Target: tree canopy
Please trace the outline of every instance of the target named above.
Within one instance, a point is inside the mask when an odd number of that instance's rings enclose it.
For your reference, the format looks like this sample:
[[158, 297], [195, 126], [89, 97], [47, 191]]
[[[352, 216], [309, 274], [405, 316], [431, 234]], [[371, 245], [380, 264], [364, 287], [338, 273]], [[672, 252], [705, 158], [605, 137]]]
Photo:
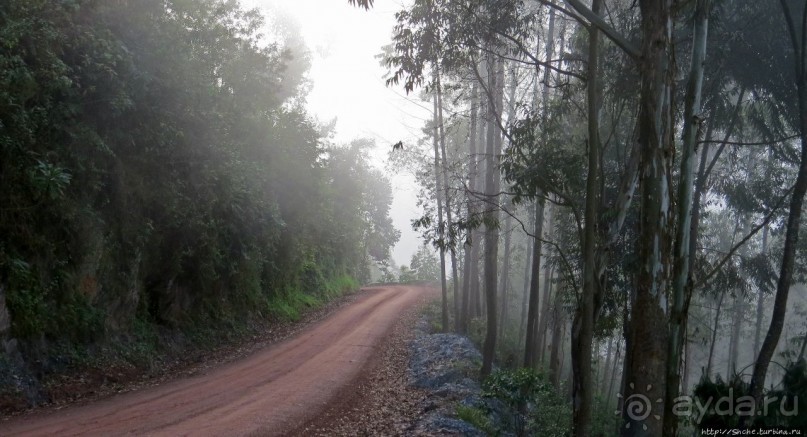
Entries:
[[326, 129], [304, 111], [306, 62], [297, 37], [278, 42], [262, 36], [266, 24], [259, 12], [242, 10], [236, 0], [150, 0], [135, 2], [123, 0], [9, 1], [0, 5], [0, 284], [11, 319], [12, 338], [88, 341], [127, 331], [136, 321], [176, 327], [201, 318], [222, 319], [272, 313], [273, 301], [295, 291], [315, 295], [325, 291], [326, 282], [343, 274], [364, 280], [369, 262], [386, 259], [399, 236], [388, 216], [392, 192], [388, 180], [366, 160], [367, 141], [348, 146], [333, 145]]

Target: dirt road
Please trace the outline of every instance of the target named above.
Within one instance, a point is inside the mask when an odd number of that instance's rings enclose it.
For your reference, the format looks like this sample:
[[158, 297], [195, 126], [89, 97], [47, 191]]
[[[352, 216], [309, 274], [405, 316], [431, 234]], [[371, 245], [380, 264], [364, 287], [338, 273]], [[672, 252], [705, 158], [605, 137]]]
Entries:
[[428, 288], [409, 286], [374, 287], [355, 302], [305, 330], [295, 337], [260, 351], [249, 357], [213, 370], [206, 374], [176, 381], [160, 386], [112, 397], [88, 405], [23, 417], [11, 422], [0, 423], [0, 436], [37, 435], [59, 436], [82, 435], [152, 435], [156, 436], [255, 435], [280, 435], [313, 418], [332, 402], [340, 402], [335, 396], [344, 394], [373, 355], [374, 349], [403, 312], [434, 294]]

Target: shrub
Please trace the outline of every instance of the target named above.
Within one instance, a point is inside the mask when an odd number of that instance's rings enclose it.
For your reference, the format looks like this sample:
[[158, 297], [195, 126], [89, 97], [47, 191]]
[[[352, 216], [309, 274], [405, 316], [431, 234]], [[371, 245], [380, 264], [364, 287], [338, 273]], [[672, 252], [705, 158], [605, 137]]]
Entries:
[[501, 401], [506, 407], [511, 419], [508, 424], [509, 430], [519, 435], [566, 436], [569, 431], [568, 426], [571, 421], [571, 414], [566, 401], [556, 392], [554, 388], [544, 375], [532, 369], [523, 368], [516, 370], [501, 370], [495, 372], [483, 382], [483, 396]]
[[458, 418], [473, 425], [473, 426], [489, 435], [496, 435], [497, 432], [492, 422], [483, 409], [473, 407], [461, 404], [456, 406], [456, 413]]
[[[706, 406], [706, 410], [702, 417], [692, 417], [697, 427], [701, 429], [708, 427], [713, 428], [738, 428], [742, 414], [752, 413], [753, 420], [751, 425], [770, 427], [791, 427], [807, 431], [807, 415], [798, 413], [798, 400], [807, 399], [807, 363], [803, 358], [788, 365], [778, 389], [765, 391], [763, 395], [763, 402], [764, 408], [753, 413], [741, 405], [741, 398], [750, 396], [750, 385], [737, 376], [730, 381], [724, 381], [718, 376], [714, 381], [707, 377], [702, 378], [694, 390], [697, 404]], [[733, 415], [718, 410], [719, 399], [732, 399]]]

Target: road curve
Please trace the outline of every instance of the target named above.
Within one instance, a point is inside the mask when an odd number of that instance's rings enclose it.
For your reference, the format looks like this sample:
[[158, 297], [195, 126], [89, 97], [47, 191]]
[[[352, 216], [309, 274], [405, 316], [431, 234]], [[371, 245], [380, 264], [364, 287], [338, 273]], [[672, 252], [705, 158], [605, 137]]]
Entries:
[[22, 417], [8, 422], [0, 422], [0, 436], [142, 435], [162, 436], [267, 435], [280, 435], [313, 418], [331, 402], [339, 402], [334, 398], [354, 381], [372, 356], [376, 347], [404, 311], [434, 295], [432, 289], [415, 286], [385, 286], [371, 288], [355, 302], [338, 310], [327, 318], [305, 329], [293, 338], [261, 350], [248, 357], [190, 378], [177, 380], [164, 385], [111, 397], [87, 405]]

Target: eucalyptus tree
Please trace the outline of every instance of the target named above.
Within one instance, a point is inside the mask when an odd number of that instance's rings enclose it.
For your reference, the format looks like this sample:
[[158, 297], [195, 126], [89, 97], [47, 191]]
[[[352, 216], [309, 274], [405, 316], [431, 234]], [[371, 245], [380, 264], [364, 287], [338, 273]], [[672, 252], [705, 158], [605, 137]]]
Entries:
[[[454, 255], [453, 242], [448, 241], [447, 229], [452, 226], [450, 218], [449, 191], [446, 165], [444, 129], [442, 115], [442, 93], [440, 64], [443, 60], [441, 43], [442, 31], [434, 2], [424, 1], [414, 3], [410, 9], [401, 11], [396, 14], [398, 22], [394, 30], [393, 45], [393, 53], [385, 60], [391, 68], [398, 68], [388, 80], [387, 85], [396, 84], [403, 78], [406, 92], [410, 92], [423, 83], [427, 68], [431, 69], [432, 80], [430, 86], [433, 92], [433, 131], [435, 194], [437, 202], [437, 244], [440, 252], [442, 305], [441, 309], [443, 329], [447, 331], [449, 327], [449, 317], [445, 252], [449, 247]], [[456, 257], [452, 256], [454, 276], [455, 301], [459, 302], [456, 293], [458, 285]], [[445, 201], [445, 215], [443, 207]]]
[[[542, 342], [537, 339], [544, 337], [545, 332], [541, 332], [541, 327], [545, 329], [545, 325], [540, 323], [542, 314], [539, 313], [541, 260], [543, 245], [541, 240], [543, 236], [545, 213], [545, 201], [541, 192], [536, 192], [532, 214], [534, 236], [532, 246], [530, 277], [528, 292], [526, 323], [526, 332], [524, 352], [524, 367], [536, 367], [538, 363], [538, 356], [541, 352], [540, 347]], [[555, 45], [555, 15], [554, 10], [549, 13], [547, 33], [545, 38], [544, 51], [546, 59], [550, 61], [553, 56]], [[550, 68], [544, 68], [543, 81], [543, 87], [541, 96], [542, 124], [546, 125], [549, 119], [549, 91]], [[536, 73], [536, 87], [533, 99], [533, 109], [538, 110], [537, 82], [538, 78]], [[544, 308], [549, 308], [548, 296], [545, 292]], [[542, 320], [546, 321], [548, 312], [544, 311]], [[515, 126], [515, 122], [510, 124]]]
[[[801, 110], [804, 79], [802, 29], [794, 18], [804, 11], [796, 2], [781, 1], [793, 50], [784, 50], [788, 39], [769, 31], [777, 22], [769, 8], [747, 2], [718, 2], [713, 13], [711, 2], [704, 0], [673, 5], [671, 0], [639, 0], [638, 9], [625, 7], [608, 22], [599, 15], [599, 0], [587, 6], [578, 0], [566, 0], [567, 7], [549, 0], [539, 1], [545, 7], [581, 22], [589, 35], [588, 62], [551, 60], [549, 43], [543, 54], [527, 50], [541, 12], [534, 14], [517, 1], [506, 26], [477, 2], [441, 2], [441, 25], [445, 26], [445, 54], [458, 54], [477, 61], [468, 49], [494, 51], [485, 43], [490, 32], [509, 50], [536, 66], [568, 75], [573, 86], [585, 83], [588, 92], [586, 114], [569, 110], [549, 123], [529, 114], [503, 131], [517, 144], [506, 156], [504, 170], [519, 196], [550, 200], [568, 211], [578, 234], [578, 243], [567, 246], [580, 251], [579, 264], [574, 260], [557, 269], [573, 283], [582, 278], [573, 334], [574, 344], [576, 434], [587, 435], [590, 431], [590, 397], [585, 380], [591, 377], [591, 338], [614, 282], [621, 282], [625, 289], [636, 288], [624, 298], [626, 327], [625, 378], [629, 383], [623, 396], [640, 395], [664, 401], [662, 420], [642, 422], [626, 413], [627, 433], [641, 433], [645, 425], [649, 434], [675, 434], [676, 419], [670, 412], [679, 390], [689, 304], [695, 291], [733, 267], [732, 257], [775, 217], [776, 202], [759, 202], [765, 212], [763, 222], [747, 232], [725, 257], [714, 258], [705, 270], [694, 259], [708, 259], [698, 252], [698, 230], [708, 178], [726, 148], [738, 117], [729, 109], [742, 107], [745, 96], [770, 101], [767, 111], [778, 114], [770, 117], [751, 115], [747, 118], [774, 122], [756, 124], [764, 142], [787, 136], [770, 134], [785, 120], [804, 137], [804, 116]], [[800, 170], [793, 190], [773, 320], [757, 361], [753, 386], [759, 396], [759, 382], [779, 340], [792, 269], [805, 178]], [[692, 47], [687, 84], [683, 94], [683, 117], [679, 119], [675, 79], [677, 72], [673, 32], [676, 21], [685, 22], [685, 42], [692, 22]], [[638, 235], [634, 249], [639, 265], [619, 270], [610, 262], [630, 220], [632, 199], [637, 190]], [[586, 155], [567, 156], [570, 148], [551, 143], [564, 136], [541, 138], [538, 133], [560, 125], [568, 143], [574, 144], [573, 126], [583, 119], [587, 124]], [[609, 97], [598, 96], [598, 82], [617, 71], [639, 83], [638, 96], [627, 87], [620, 90], [607, 82]], [[709, 17], [725, 24], [726, 43], [715, 49], [707, 47]], [[609, 111], [624, 124], [635, 122], [635, 137], [611, 126], [611, 133], [596, 123], [607, 118]], [[614, 132], [620, 131], [626, 146], [610, 160], [605, 150]], [[774, 155], [804, 167], [786, 142], [772, 148]], [[707, 50], [717, 66], [708, 92], [703, 87]], [[796, 65], [796, 76], [776, 68], [765, 79], [751, 72], [786, 63]], [[622, 111], [607, 105], [620, 100], [637, 106], [637, 118], [621, 117]], [[730, 24], [754, 16], [760, 17], [753, 29]], [[492, 102], [497, 92], [482, 80], [479, 86]], [[713, 56], [729, 46], [744, 55]], [[570, 198], [569, 193], [586, 192], [585, 204]], [[799, 88], [799, 99], [792, 99], [792, 77]], [[678, 128], [682, 130], [680, 150], [675, 141]], [[597, 56], [597, 49], [611, 50], [607, 56]], [[586, 175], [580, 174], [580, 161], [586, 162]], [[680, 156], [680, 169], [676, 172], [672, 163]], [[702, 146], [696, 176], [697, 146]], [[744, 38], [737, 38], [736, 28], [744, 29]], [[599, 71], [598, 59], [602, 59], [603, 71]], [[622, 278], [610, 277], [617, 270]], [[598, 42], [599, 33], [608, 41]], [[722, 133], [723, 141], [712, 139]], [[536, 232], [535, 243], [543, 238]], [[710, 143], [723, 143], [715, 149]]]
[[690, 276], [689, 270], [691, 263], [692, 215], [695, 158], [695, 147], [703, 117], [701, 111], [701, 102], [710, 9], [710, 0], [698, 0], [695, 7], [691, 64], [687, 84], [683, 124], [683, 138], [678, 189], [677, 231], [675, 235], [670, 318], [670, 325], [666, 369], [666, 388], [664, 426], [665, 433], [672, 436], [676, 435], [678, 419], [672, 412], [672, 407], [679, 395], [683, 345], [685, 340], [688, 303], [690, 296], [686, 296], [686, 286]]
[[[445, 157], [443, 157], [443, 165], [441, 170], [440, 151], [440, 146], [441, 138], [440, 134], [441, 122], [439, 115], [438, 102], [438, 95], [433, 96], [433, 131], [432, 135], [434, 159], [435, 194], [437, 205], [437, 243], [439, 247], [440, 259], [440, 279], [442, 300], [441, 309], [441, 327], [444, 332], [448, 332], [449, 328], [449, 318], [447, 288], [446, 261], [446, 249], [447, 245], [446, 236], [446, 227], [450, 225], [450, 219], [447, 224], [446, 218], [450, 210], [447, 193], [447, 180], [441, 178], [444, 174]], [[445, 183], [445, 192], [443, 189], [442, 183]], [[454, 262], [454, 268], [456, 272], [456, 262]], [[456, 288], [456, 274], [454, 280]], [[445, 215], [444, 212], [444, 202], [445, 204]]]
[[[500, 50], [496, 35], [491, 29], [504, 25], [512, 18], [514, 5], [508, 2], [500, 7], [492, 7], [484, 2], [424, 1], [416, 1], [412, 7], [397, 14], [398, 24], [395, 29], [393, 40], [394, 54], [387, 59], [388, 64], [394, 71], [388, 83], [393, 84], [402, 81], [407, 92], [425, 83], [426, 68], [431, 68], [432, 72], [463, 72], [471, 70], [475, 74], [486, 103], [487, 112], [485, 119], [486, 164], [484, 206], [481, 222], [485, 225], [485, 255], [484, 286], [486, 298], [487, 332], [484, 349], [482, 372], [484, 376], [491, 371], [496, 338], [497, 318], [496, 290], [498, 273], [497, 265], [498, 227], [498, 154], [501, 147], [502, 97], [501, 87], [502, 81], [497, 52]], [[478, 50], [484, 50], [485, 65], [483, 78], [477, 67]], [[434, 75], [435, 80], [429, 86], [439, 86], [439, 76]]]
[[[594, 384], [592, 369], [592, 345], [597, 308], [595, 306], [600, 284], [596, 269], [597, 224], [598, 220], [599, 169], [601, 148], [599, 119], [600, 115], [599, 63], [600, 65], [599, 32], [595, 26], [589, 26], [587, 72], [587, 149], [588, 161], [586, 181], [586, 202], [584, 210], [585, 229], [583, 236], [583, 284], [582, 294], [574, 320], [572, 335], [572, 362], [575, 376], [573, 380], [573, 405], [574, 411], [573, 422], [580, 425], [575, 427], [575, 434], [583, 436], [590, 434], [591, 414]], [[602, 0], [592, 0], [591, 11], [595, 16], [601, 16]]]
[[[464, 246], [463, 292], [462, 305], [456, 331], [462, 334], [467, 332], [469, 320], [471, 314], [472, 300], [478, 289], [478, 243], [473, 243], [479, 239], [474, 237], [475, 229], [468, 229], [466, 233], [466, 238]], [[479, 123], [479, 100], [478, 85], [473, 83], [470, 98], [470, 119], [468, 145], [469, 149], [468, 154], [467, 189], [466, 196], [466, 218], [469, 219], [476, 216], [477, 203], [475, 197], [478, 175], [477, 164], [478, 160], [477, 151], [477, 131]]]
[[[599, 31], [593, 26], [589, 26], [590, 35], [588, 47], [583, 49], [588, 55], [585, 72], [577, 70], [573, 63], [561, 64], [547, 56], [547, 60], [535, 61], [550, 64], [560, 73], [573, 78], [585, 79], [587, 108], [574, 116], [574, 109], [554, 112], [551, 123], [547, 118], [549, 106], [545, 106], [542, 116], [531, 122], [527, 119], [515, 129], [521, 147], [508, 160], [505, 167], [506, 174], [515, 180], [520, 193], [540, 192], [557, 197], [560, 208], [568, 208], [577, 226], [575, 247], [580, 251], [582, 274], [570, 268], [571, 275], [564, 273], [566, 277], [582, 276], [582, 293], [578, 294], [572, 333], [572, 363], [574, 371], [574, 423], [576, 432], [583, 434], [590, 432], [592, 391], [595, 385], [591, 383], [591, 350], [595, 325], [605, 299], [604, 276], [608, 263], [607, 256], [623, 224], [637, 180], [635, 160], [628, 160], [627, 169], [635, 169], [622, 175], [622, 182], [612, 180], [606, 181], [599, 163], [614, 156], [602, 158], [604, 146], [600, 143], [601, 94], [604, 81], [599, 71], [600, 58]], [[567, 150], [562, 153], [571, 158], [568, 163], [559, 166], [561, 159], [545, 146], [555, 141], [565, 141], [548, 135], [553, 129], [551, 124], [574, 125], [578, 119], [587, 126], [587, 134], [576, 134], [565, 140], [577, 143], [579, 135], [585, 137], [585, 156]], [[622, 136], [613, 122], [607, 135], [609, 142]], [[578, 172], [580, 159], [588, 163], [586, 176]], [[615, 187], [608, 196], [600, 197], [605, 185]], [[614, 147], [610, 153], [625, 156], [620, 147]], [[577, 201], [579, 192], [586, 193], [582, 201]], [[602, 220], [607, 211], [612, 221]], [[538, 134], [533, 136], [528, 132], [538, 129]], [[575, 96], [564, 96], [574, 102]], [[553, 355], [558, 346], [553, 344]], [[593, 4], [599, 10], [600, 2]], [[524, 153], [533, 148], [532, 154]], [[565, 169], [562, 178], [561, 174], [560, 169]]]
[[[685, 122], [685, 146], [680, 184], [678, 233], [674, 231], [672, 217], [671, 179], [675, 128], [673, 90], [674, 48], [672, 38], [672, 24], [675, 17], [670, 1], [639, 1], [641, 46], [637, 48], [598, 17], [595, 12], [576, 0], [569, 0], [572, 7], [603, 32], [617, 45], [635, 60], [641, 82], [637, 134], [639, 169], [641, 175], [638, 256], [641, 263], [636, 274], [636, 289], [631, 300], [629, 350], [626, 356], [626, 370], [630, 383], [624, 396], [634, 395], [638, 389], [651, 399], [669, 399], [666, 395], [675, 393], [677, 389], [670, 391], [670, 385], [678, 386], [679, 357], [685, 316], [683, 287], [689, 247], [688, 239], [693, 167], [693, 152], [697, 125], [691, 126], [699, 112], [702, 77], [708, 3], [699, 2], [697, 6], [701, 19], [697, 20], [696, 41], [687, 96], [687, 118]], [[667, 433], [674, 432], [674, 418], [671, 413], [672, 403], [667, 401], [660, 421], [641, 422], [631, 414], [626, 414], [626, 434], [646, 431], [651, 434], [662, 434], [662, 423], [668, 424]], [[668, 316], [665, 302], [672, 265], [678, 265], [672, 313]], [[678, 235], [677, 253], [670, 250], [671, 235]], [[668, 377], [666, 384], [658, 384], [665, 372]], [[664, 322], [668, 320], [673, 321], [669, 328]]]
[[486, 333], [483, 348], [483, 361], [481, 369], [482, 378], [489, 376], [492, 370], [497, 338], [497, 312], [498, 242], [499, 238], [498, 229], [500, 200], [499, 193], [500, 183], [498, 161], [501, 151], [501, 137], [498, 133], [495, 126], [497, 119], [501, 119], [501, 111], [503, 99], [503, 67], [501, 61], [494, 56], [495, 46], [495, 41], [491, 39], [487, 48], [485, 63], [486, 88], [489, 95], [488, 106], [486, 136], [486, 145], [485, 188], [484, 192], [485, 202], [483, 213], [483, 219], [485, 223], [484, 244], [484, 283], [487, 317]]

